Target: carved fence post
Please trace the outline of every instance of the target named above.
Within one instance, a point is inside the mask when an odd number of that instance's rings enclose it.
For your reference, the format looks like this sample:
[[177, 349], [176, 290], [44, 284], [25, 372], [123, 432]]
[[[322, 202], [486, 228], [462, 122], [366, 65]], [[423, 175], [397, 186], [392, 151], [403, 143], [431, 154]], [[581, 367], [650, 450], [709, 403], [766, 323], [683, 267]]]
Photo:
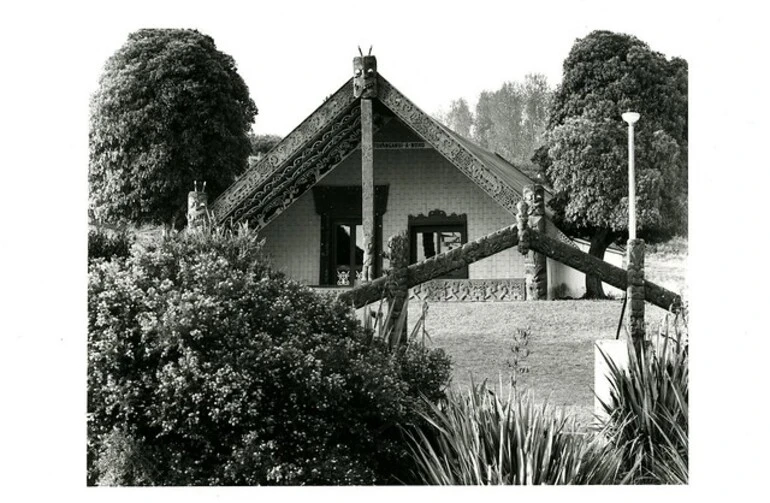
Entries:
[[188, 203], [187, 220], [188, 228], [192, 229], [208, 222], [208, 197], [205, 191], [206, 186], [206, 182], [203, 182], [202, 187], [199, 191], [198, 186], [197, 180], [194, 184], [194, 190], [188, 193]]
[[[528, 257], [529, 251], [529, 206], [526, 200], [530, 197], [526, 188], [522, 198], [517, 204], [517, 213], [518, 247], [519, 252], [526, 257]], [[527, 299], [533, 298], [533, 288], [534, 264], [527, 259], [525, 262], [525, 279], [526, 283], [525, 290]]]
[[[532, 292], [534, 300], [547, 300], [547, 260], [546, 256], [540, 253], [533, 251], [532, 257], [533, 261], [532, 284]], [[546, 233], [545, 207], [544, 190], [543, 186], [539, 184], [535, 184], [531, 192], [532, 196], [531, 213], [529, 224], [531, 228], [542, 234]]]
[[[396, 330], [397, 323], [403, 312], [408, 296], [408, 279], [407, 268], [409, 264], [409, 244], [407, 231], [403, 231], [389, 238], [388, 244], [391, 270], [388, 276], [388, 280], [386, 290], [391, 309], [389, 324], [385, 331]], [[399, 338], [402, 344], [406, 344], [407, 330], [407, 320], [406, 313], [404, 313], [404, 321]]]
[[628, 253], [627, 278], [628, 317], [627, 322], [633, 343], [638, 352], [644, 348], [645, 332], [645, 291], [644, 268], [644, 255], [645, 247], [644, 240], [640, 239], [629, 239], [627, 243]]

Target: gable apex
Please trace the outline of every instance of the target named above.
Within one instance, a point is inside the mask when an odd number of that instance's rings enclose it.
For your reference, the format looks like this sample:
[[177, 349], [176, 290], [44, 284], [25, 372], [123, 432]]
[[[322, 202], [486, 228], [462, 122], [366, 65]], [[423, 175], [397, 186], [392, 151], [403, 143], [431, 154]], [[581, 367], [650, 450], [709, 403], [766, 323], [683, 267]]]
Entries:
[[523, 196], [524, 189], [536, 183], [507, 161], [460, 136], [428, 115], [387, 81], [376, 69], [376, 59], [372, 56], [362, 56], [354, 58], [354, 75], [255, 165], [249, 169], [212, 203], [211, 211], [217, 223], [249, 221], [255, 228], [262, 228], [320, 180], [359, 146], [361, 137], [361, 99], [371, 99], [375, 113], [375, 130], [386, 127], [389, 120], [394, 117], [446, 159], [512, 215], [516, 215], [516, 205]]

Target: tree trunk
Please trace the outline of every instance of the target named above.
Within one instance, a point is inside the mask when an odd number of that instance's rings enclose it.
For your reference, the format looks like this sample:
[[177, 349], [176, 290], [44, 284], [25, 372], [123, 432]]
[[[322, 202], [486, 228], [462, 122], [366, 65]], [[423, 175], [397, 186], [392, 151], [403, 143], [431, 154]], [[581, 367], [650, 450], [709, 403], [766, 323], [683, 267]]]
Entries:
[[[614, 237], [613, 233], [607, 229], [600, 229], [592, 235], [590, 242], [589, 254], [602, 260], [604, 259], [605, 251], [612, 242]], [[607, 297], [603, 290], [602, 282], [598, 277], [586, 274], [586, 291], [585, 298], [590, 299], [606, 299]]]

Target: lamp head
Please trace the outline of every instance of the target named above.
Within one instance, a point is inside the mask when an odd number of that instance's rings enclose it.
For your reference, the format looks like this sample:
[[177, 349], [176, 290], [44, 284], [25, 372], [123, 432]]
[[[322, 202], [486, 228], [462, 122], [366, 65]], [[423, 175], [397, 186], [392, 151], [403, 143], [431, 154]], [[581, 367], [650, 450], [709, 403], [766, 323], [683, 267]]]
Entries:
[[635, 112], [626, 112], [622, 114], [622, 119], [630, 125], [632, 125], [637, 122], [640, 117], [640, 114]]

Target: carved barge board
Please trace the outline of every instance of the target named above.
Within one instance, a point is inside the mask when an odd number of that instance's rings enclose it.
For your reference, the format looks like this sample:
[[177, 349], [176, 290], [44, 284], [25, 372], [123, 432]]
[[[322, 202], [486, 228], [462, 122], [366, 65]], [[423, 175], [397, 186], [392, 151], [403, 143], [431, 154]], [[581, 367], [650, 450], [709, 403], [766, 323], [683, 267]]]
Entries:
[[312, 145], [298, 153], [290, 162], [283, 165], [270, 177], [265, 179], [256, 189], [249, 198], [245, 199], [230, 215], [229, 220], [233, 222], [249, 221], [253, 228], [261, 229], [327, 174], [356, 148], [360, 141], [360, 109], [354, 106], [348, 113], [332, 124]]
[[378, 76], [378, 97], [395, 115], [411, 128], [437, 151], [508, 211], [515, 215], [516, 204], [521, 197], [511, 187], [496, 175], [487, 169], [482, 161], [415, 105], [387, 81], [382, 76]]
[[328, 125], [335, 121], [347, 110], [351, 107], [356, 100], [353, 95], [353, 86], [351, 78], [335, 93], [273, 149], [255, 166], [247, 171], [243, 176], [227, 189], [211, 204], [210, 209], [216, 222], [221, 224], [228, 219], [233, 211], [249, 198], [261, 183], [272, 176], [280, 167], [311, 143]]

